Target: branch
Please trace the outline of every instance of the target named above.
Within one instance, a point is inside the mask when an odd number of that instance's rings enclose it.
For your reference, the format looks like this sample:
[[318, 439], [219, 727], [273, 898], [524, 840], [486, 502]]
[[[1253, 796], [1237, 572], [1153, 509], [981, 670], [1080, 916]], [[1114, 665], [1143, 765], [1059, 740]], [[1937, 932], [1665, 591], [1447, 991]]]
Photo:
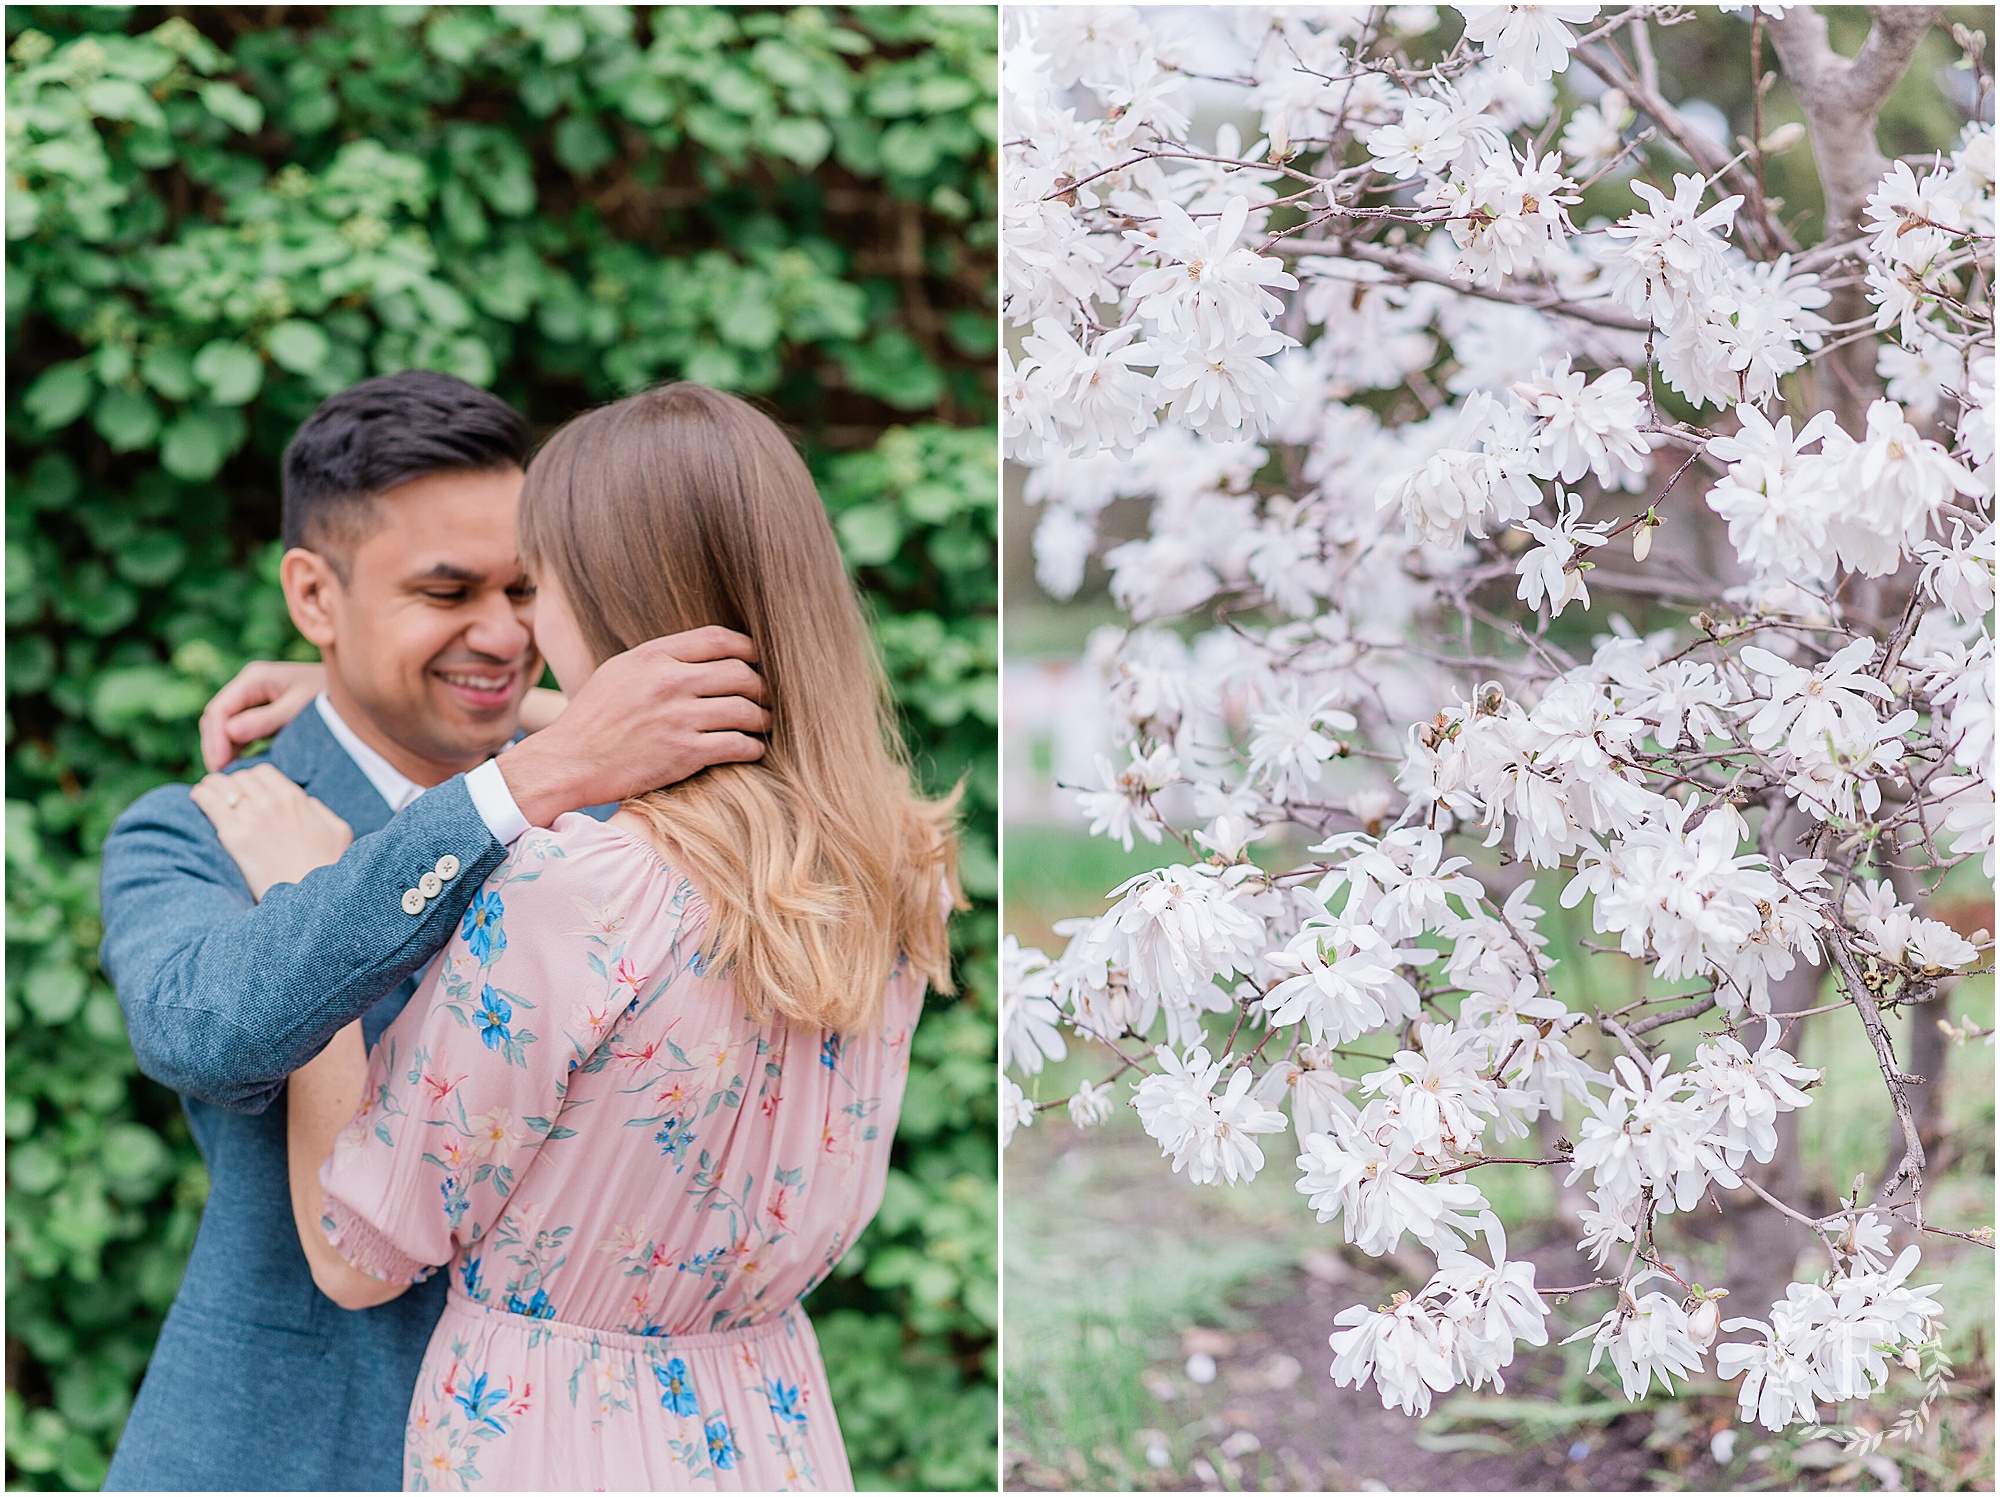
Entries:
[[[1754, 176], [1695, 130], [1682, 114], [1639, 74], [1648, 71], [1643, 65], [1637, 73], [1609, 45], [1578, 47], [1573, 54], [1608, 84], [1623, 90], [1638, 109], [1653, 118], [1719, 192], [1724, 178], [1732, 178], [1735, 185], [1747, 194], [1755, 191]], [[1799, 248], [1780, 224], [1770, 224], [1777, 237], [1776, 249], [1795, 251]]]
[[1628, 1026], [1628, 1033], [1635, 1037], [1666, 1025], [1701, 1016], [1716, 1007], [1716, 999], [1712, 993], [1677, 1009], [1671, 1010], [1637, 1021]]
[[1292, 254], [1332, 254], [1379, 265], [1409, 279], [1441, 285], [1461, 294], [1524, 306], [1553, 315], [1565, 316], [1622, 331], [1644, 333], [1650, 324], [1608, 301], [1577, 302], [1515, 286], [1483, 287], [1455, 277], [1415, 256], [1356, 240], [1290, 240], [1273, 247]]
[[1926, 1154], [1909, 1101], [1903, 1076], [1897, 1065], [1887, 1031], [1876, 1002], [1863, 981], [1844, 932], [1836, 925], [1830, 932], [1829, 949], [1870, 1040], [1891, 1099], [1906, 1147], [1901, 1163], [1884, 1183], [1880, 1195], [1888, 1199], [1907, 1180], [1914, 1196], [1921, 1190]]

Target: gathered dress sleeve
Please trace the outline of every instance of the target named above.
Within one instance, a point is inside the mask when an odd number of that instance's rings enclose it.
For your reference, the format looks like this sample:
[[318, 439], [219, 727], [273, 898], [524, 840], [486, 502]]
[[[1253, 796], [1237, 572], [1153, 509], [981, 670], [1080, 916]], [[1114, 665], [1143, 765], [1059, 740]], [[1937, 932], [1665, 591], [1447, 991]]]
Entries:
[[339, 1136], [320, 1173], [325, 1203], [321, 1226], [343, 1259], [379, 1280], [410, 1283], [424, 1278], [492, 1226], [544, 1144], [571, 1134], [562, 1121], [570, 1074], [590, 1058], [621, 1018], [672, 979], [673, 971], [640, 971], [625, 953], [630, 933], [613, 911], [631, 888], [630, 863], [592, 850], [567, 852], [560, 834], [530, 833], [474, 898], [431, 975], [371, 1052], [362, 1108]]

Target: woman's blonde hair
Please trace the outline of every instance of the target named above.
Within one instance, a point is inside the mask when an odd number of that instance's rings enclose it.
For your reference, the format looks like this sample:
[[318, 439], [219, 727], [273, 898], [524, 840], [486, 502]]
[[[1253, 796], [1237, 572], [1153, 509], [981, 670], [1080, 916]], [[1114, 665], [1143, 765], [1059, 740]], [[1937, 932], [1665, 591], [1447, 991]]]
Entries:
[[951, 990], [944, 887], [957, 906], [955, 794], [937, 802], [916, 795], [882, 671], [822, 503], [803, 461], [775, 423], [739, 398], [685, 382], [636, 395], [570, 420], [533, 457], [520, 504], [523, 561], [561, 586], [587, 646], [599, 661], [654, 637], [716, 623], [745, 633], [755, 642], [773, 725], [761, 762], [719, 765], [625, 803], [708, 902], [710, 959], [724, 964], [749, 1012], [850, 1033], [871, 1029], [899, 953], [938, 990]]

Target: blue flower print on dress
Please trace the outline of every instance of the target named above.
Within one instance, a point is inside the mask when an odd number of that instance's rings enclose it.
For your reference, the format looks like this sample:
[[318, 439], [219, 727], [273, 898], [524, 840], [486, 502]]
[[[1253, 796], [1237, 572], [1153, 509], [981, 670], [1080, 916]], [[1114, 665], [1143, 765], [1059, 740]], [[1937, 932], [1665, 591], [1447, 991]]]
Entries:
[[510, 1395], [510, 1387], [489, 1388], [487, 1373], [481, 1372], [468, 1384], [450, 1391], [453, 1398], [464, 1410], [470, 1420], [477, 1426], [489, 1427], [496, 1433], [504, 1432], [504, 1426], [493, 1417], [493, 1411], [504, 1405]]
[[842, 1051], [842, 1037], [837, 1034], [828, 1034], [823, 1040], [821, 1054], [821, 1064], [830, 1070], [837, 1070]]
[[511, 1038], [508, 1027], [513, 1015], [512, 1004], [489, 985], [483, 985], [479, 1005], [474, 1015], [483, 1042], [489, 1049], [502, 1050]]
[[734, 1470], [737, 1454], [732, 1430], [720, 1415], [709, 1418], [705, 1426], [705, 1430], [711, 1462], [718, 1471]]
[[679, 1416], [698, 1415], [699, 1406], [686, 1362], [676, 1356], [662, 1365], [656, 1362], [653, 1369], [662, 1387], [661, 1405], [668, 1411]]
[[808, 1422], [807, 1416], [801, 1405], [801, 1388], [796, 1384], [788, 1384], [779, 1378], [766, 1381], [765, 1390], [771, 1413], [783, 1422], [796, 1424], [803, 1428]]
[[464, 915], [460, 935], [473, 956], [482, 966], [489, 965], [507, 949], [507, 939], [501, 923], [505, 912], [503, 902], [498, 892], [482, 890], [473, 897]]
[[461, 1280], [465, 1292], [470, 1298], [483, 1299], [480, 1280], [481, 1260], [476, 1257], [465, 1259], [461, 1267]]
[[539, 1287], [530, 1297], [524, 1299], [518, 1294], [509, 1294], [506, 1307], [511, 1313], [537, 1319], [549, 1319], [553, 1317], [554, 1309], [546, 1290]]
[[689, 1147], [695, 1140], [696, 1136], [692, 1127], [692, 1120], [670, 1116], [656, 1135], [656, 1140], [662, 1147], [663, 1154], [670, 1159], [682, 1159]]

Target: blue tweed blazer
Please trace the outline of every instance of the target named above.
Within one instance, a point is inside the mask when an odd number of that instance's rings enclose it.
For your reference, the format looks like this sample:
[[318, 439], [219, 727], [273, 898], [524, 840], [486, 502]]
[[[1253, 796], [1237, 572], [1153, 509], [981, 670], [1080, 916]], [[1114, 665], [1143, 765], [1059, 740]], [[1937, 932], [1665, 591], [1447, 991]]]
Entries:
[[[212, 1182], [193, 1253], [110, 1468], [106, 1490], [401, 1490], [405, 1417], [420, 1364], [445, 1298], [442, 1275], [377, 1308], [347, 1312], [317, 1291], [296, 1235], [288, 1188], [284, 1079], [357, 1017], [371, 1046], [413, 993], [416, 975], [455, 929], [472, 895], [505, 856], [456, 777], [395, 814], [310, 708], [275, 739], [266, 759], [348, 822], [356, 839], [338, 863], [256, 901], [185, 786], [164, 786], [139, 799], [116, 823], [102, 851], [103, 967], [116, 986], [140, 1069], [180, 1093]], [[448, 853], [461, 868], [415, 916], [404, 911], [403, 896]]]

